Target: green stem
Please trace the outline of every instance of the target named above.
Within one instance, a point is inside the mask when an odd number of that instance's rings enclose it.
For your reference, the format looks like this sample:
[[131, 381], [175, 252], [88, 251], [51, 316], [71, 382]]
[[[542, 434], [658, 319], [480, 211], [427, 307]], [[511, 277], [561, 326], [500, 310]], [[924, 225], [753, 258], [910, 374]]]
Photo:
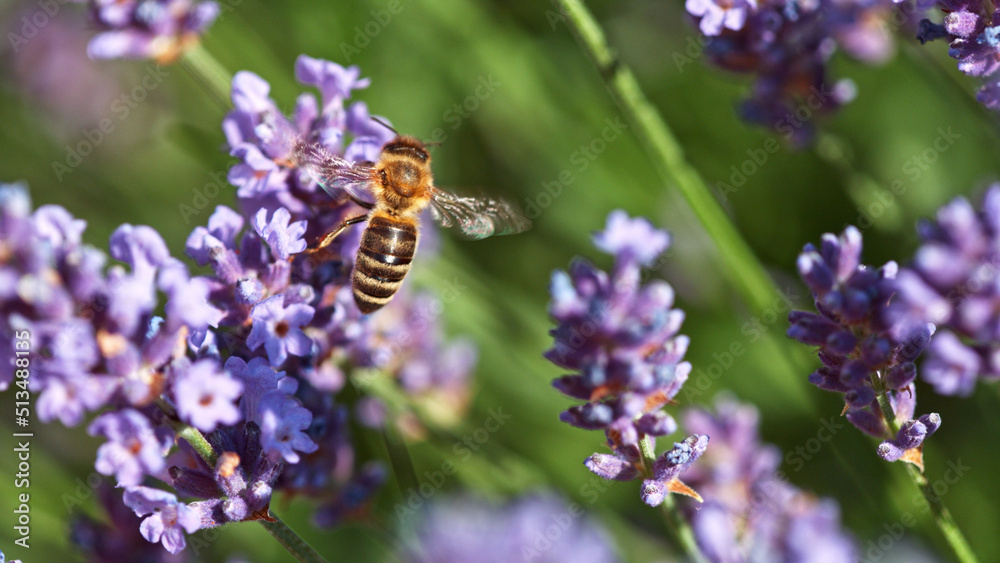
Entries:
[[[270, 512], [269, 516], [274, 521], [257, 520], [288, 552], [301, 562], [325, 562], [326, 560], [281, 520]], [[210, 467], [215, 467], [218, 455], [202, 433], [196, 428], [178, 423], [177, 428], [177, 436], [187, 441]]]
[[[695, 539], [692, 529], [677, 505], [671, 493], [667, 493], [662, 505], [668, 529], [690, 558], [697, 563], [707, 563], [707, 560], [700, 550]], [[651, 472], [656, 459], [650, 436], [644, 435], [640, 442], [640, 449], [647, 472]]]
[[401, 494], [405, 498], [409, 491], [413, 490], [417, 490], [420, 484], [416, 474], [412, 460], [406, 445], [398, 436], [394, 436], [392, 432], [388, 427], [382, 431], [383, 437]]
[[178, 433], [178, 437], [186, 440], [206, 463], [211, 468], [216, 467], [217, 458], [217, 454], [211, 445], [200, 431], [193, 427], [189, 426], [184, 426]]
[[232, 76], [209, 52], [199, 44], [187, 50], [181, 59], [181, 65], [204, 90], [226, 111], [230, 108], [230, 88]]
[[[904, 463], [911, 480], [921, 492], [931, 511], [933, 518], [958, 560], [963, 563], [977, 563], [978, 560], [954, 519], [919, 468], [910, 463]], [[897, 436], [900, 426], [893, 410], [880, 375], [876, 372], [871, 375], [870, 379], [876, 394], [880, 410], [893, 437]]]
[[272, 514], [273, 521], [259, 520], [262, 526], [291, 554], [299, 561], [305, 563], [324, 563], [327, 561], [281, 520]]
[[756, 310], [770, 309], [775, 298], [775, 289], [770, 278], [749, 247], [740, 235], [699, 174], [685, 159], [682, 148], [669, 127], [644, 95], [632, 71], [618, 59], [609, 46], [601, 28], [581, 0], [556, 0], [567, 19], [569, 26], [596, 66], [612, 95], [634, 127], [639, 142], [650, 155], [658, 171], [666, 181], [675, 184], [715, 244], [722, 260], [728, 267], [722, 269], [729, 281]]

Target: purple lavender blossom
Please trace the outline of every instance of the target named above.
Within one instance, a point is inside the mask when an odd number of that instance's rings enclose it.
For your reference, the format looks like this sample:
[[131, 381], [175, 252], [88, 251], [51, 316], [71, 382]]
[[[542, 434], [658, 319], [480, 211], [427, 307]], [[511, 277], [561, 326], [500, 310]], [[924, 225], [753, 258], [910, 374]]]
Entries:
[[[924, 439], [934, 433], [941, 425], [941, 418], [937, 413], [927, 414], [916, 420], [909, 420], [902, 425], [894, 439], [882, 442], [878, 449], [878, 454], [888, 461], [896, 461], [908, 455], [915, 455]], [[922, 465], [922, 460], [918, 455], [915, 462], [918, 465]]]
[[897, 266], [893, 261], [876, 270], [861, 263], [862, 241], [860, 231], [849, 226], [840, 237], [827, 233], [823, 237], [820, 249], [808, 243], [797, 261], [799, 273], [811, 291], [818, 314], [793, 310], [789, 315], [788, 336], [806, 344], [818, 346], [822, 366], [809, 377], [810, 382], [823, 389], [844, 394], [847, 419], [860, 429], [877, 437], [888, 438], [891, 421], [885, 421], [877, 401], [875, 383], [888, 390], [894, 401], [900, 402], [903, 392], [909, 397], [909, 408], [894, 410], [897, 421], [912, 418], [916, 391], [912, 384], [916, 371], [913, 362], [926, 346], [934, 329], [933, 323], [903, 319], [890, 308], [890, 303], [901, 290], [896, 278]]
[[201, 513], [202, 527], [212, 527], [228, 522], [248, 521], [268, 518], [269, 505], [276, 482], [285, 466], [283, 460], [270, 458], [262, 447], [260, 428], [252, 421], [238, 426], [221, 428], [205, 436], [219, 456], [213, 468], [191, 450], [182, 448], [171, 460], [169, 471], [170, 483], [182, 494], [202, 499], [189, 505]]
[[140, 524], [140, 532], [150, 543], [162, 543], [165, 550], [175, 554], [183, 550], [187, 544], [183, 533], [191, 534], [202, 528], [202, 517], [199, 512], [178, 501], [175, 495], [168, 492], [147, 487], [130, 487], [124, 492], [123, 502], [140, 517], [148, 515]]
[[[7, 337], [24, 328], [32, 333], [33, 386], [41, 419], [79, 424], [89, 412], [107, 409], [89, 428], [108, 439], [98, 452], [97, 467], [126, 485], [140, 485], [152, 476], [184, 495], [202, 499], [182, 506], [199, 513], [201, 527], [265, 517], [274, 490], [319, 497], [318, 519], [329, 523], [362, 513], [382, 480], [379, 467], [365, 464], [358, 473], [348, 408], [335, 394], [353, 369], [381, 368], [416, 400], [445, 398], [451, 419], [467, 403], [469, 374], [476, 360], [475, 350], [464, 341], [443, 339], [435, 300], [421, 295], [397, 299], [377, 315], [362, 316], [350, 296], [350, 277], [361, 229], [346, 231], [317, 258], [301, 251], [347, 217], [357, 215], [360, 209], [345, 196], [325, 192], [288, 157], [295, 138], [323, 143], [329, 151], [355, 159], [372, 159], [393, 131], [373, 121], [364, 103], [347, 101], [353, 90], [368, 85], [358, 70], [302, 56], [296, 63], [300, 80], [319, 89], [322, 105], [310, 94], [300, 95], [293, 117], [281, 115], [266, 82], [248, 72], [234, 77], [234, 107], [222, 125], [233, 154], [243, 160], [231, 170], [243, 214], [221, 205], [187, 240], [186, 251], [200, 265], [212, 268], [208, 275], [196, 275], [171, 255], [161, 236], [149, 227], [123, 225], [110, 237], [110, 256], [119, 262], [107, 267], [107, 254], [81, 244], [84, 223], [57, 206], [44, 206], [33, 213], [23, 187], [0, 186], [0, 331]], [[183, 441], [167, 440], [170, 424], [188, 423], [204, 431], [219, 461], [211, 468]], [[184, 527], [153, 516], [142, 525], [145, 537], [180, 549]], [[125, 16], [134, 6], [126, 1], [118, 7]], [[10, 362], [6, 348], [0, 361]]]
[[1000, 87], [997, 80], [997, 72], [1000, 68], [1000, 62], [997, 57], [1000, 50], [1000, 14], [995, 11], [991, 4], [978, 0], [967, 2], [955, 2], [948, 0], [940, 0], [933, 2], [924, 2], [918, 6], [923, 9], [933, 9], [946, 14], [940, 23], [935, 23], [927, 19], [920, 20], [917, 37], [922, 43], [938, 39], [946, 39], [949, 45], [948, 55], [957, 60], [957, 66], [960, 71], [971, 76], [984, 78], [984, 85], [977, 94], [977, 100], [991, 110], [1000, 110]]
[[707, 36], [715, 36], [720, 34], [723, 28], [736, 31], [740, 30], [746, 22], [748, 15], [757, 9], [757, 4], [755, 0], [737, 0], [733, 2], [727, 0], [719, 2], [712, 0], [686, 0], [685, 9], [693, 16], [700, 18], [699, 27], [703, 34]]
[[95, 520], [84, 514], [76, 514], [70, 525], [70, 541], [87, 556], [89, 561], [120, 561], [137, 560], [161, 563], [178, 563], [189, 560], [182, 554], [170, 554], [157, 544], [152, 544], [141, 535], [140, 530], [141, 518], [137, 517], [133, 511], [122, 502], [122, 495], [110, 485], [102, 482], [95, 491], [98, 502], [106, 516], [103, 520]]
[[291, 215], [287, 209], [277, 208], [268, 222], [266, 219], [266, 209], [260, 209], [253, 217], [252, 224], [257, 234], [270, 246], [273, 257], [277, 260], [286, 260], [293, 254], [299, 253], [306, 249], [306, 241], [300, 237], [306, 232], [306, 221], [299, 221], [289, 224]]
[[172, 323], [171, 328], [176, 329], [183, 325], [202, 333], [210, 327], [216, 328], [224, 316], [224, 312], [212, 304], [209, 299], [214, 284], [209, 279], [201, 277], [190, 277], [186, 267], [178, 260], [174, 260], [160, 271], [158, 284], [169, 297], [165, 307], [166, 318]]
[[[237, 194], [245, 210], [256, 214], [261, 207], [267, 209], [269, 214], [282, 206], [290, 212], [292, 221], [309, 220], [305, 240], [317, 240], [347, 217], [359, 215], [363, 211], [349, 202], [345, 193], [338, 206], [330, 208], [330, 195], [321, 190], [309, 174], [294, 165], [291, 147], [298, 138], [321, 143], [331, 152], [357, 160], [375, 160], [382, 145], [395, 135], [392, 131], [372, 121], [362, 101], [345, 106], [353, 91], [368, 86], [368, 79], [359, 79], [360, 71], [355, 67], [345, 68], [331, 62], [300, 55], [296, 63], [296, 76], [301, 83], [319, 88], [322, 99], [322, 105], [310, 94], [303, 94], [297, 100], [294, 115], [289, 118], [283, 115], [274, 101], [268, 97], [270, 88], [264, 80], [250, 72], [236, 73], [232, 85], [233, 110], [223, 120], [223, 128], [232, 154], [242, 161], [230, 171], [229, 179], [238, 189]], [[335, 242], [333, 250], [358, 245], [359, 228], [343, 233]]]
[[978, 380], [995, 381], [1000, 379], [1000, 366], [995, 359], [1000, 348], [1000, 314], [997, 309], [1000, 298], [998, 288], [1000, 257], [997, 245], [1000, 240], [1000, 184], [994, 184], [986, 191], [981, 209], [977, 211], [967, 199], [959, 198], [941, 208], [935, 220], [921, 223], [918, 230], [923, 241], [911, 264], [900, 273], [900, 294], [891, 311], [895, 322], [902, 324], [935, 323], [939, 329], [930, 344], [920, 374], [939, 394], [969, 396], [973, 391]]
[[247, 345], [252, 351], [263, 345], [273, 366], [281, 366], [289, 355], [303, 356], [309, 353], [312, 344], [309, 338], [300, 329], [313, 318], [314, 310], [311, 306], [300, 303], [286, 304], [284, 295], [275, 295], [255, 305], [252, 313], [253, 327], [247, 339]]
[[217, 363], [208, 359], [204, 359], [178, 370], [174, 380], [174, 394], [178, 413], [181, 419], [204, 432], [211, 432], [219, 425], [233, 425], [242, 417], [234, 402], [241, 394], [243, 387], [241, 382], [220, 370]]
[[[856, 90], [850, 80], [832, 81], [826, 66], [838, 47], [863, 62], [876, 64], [886, 60], [892, 52], [891, 36], [883, 32], [885, 23], [892, 14], [892, 0], [850, 0], [839, 2], [815, 2], [732, 0], [687, 0], [686, 9], [697, 21], [702, 34], [710, 39], [705, 49], [713, 64], [734, 72], [753, 74], [752, 94], [740, 107], [741, 116], [749, 122], [772, 129], [794, 145], [810, 142], [815, 132], [814, 115], [832, 113], [853, 98]], [[675, 55], [675, 61], [679, 66], [692, 61]]]
[[311, 453], [319, 448], [304, 431], [309, 428], [312, 418], [312, 412], [302, 407], [296, 400], [276, 394], [265, 394], [258, 407], [261, 431], [261, 445], [272, 458], [280, 457], [289, 463], [298, 463], [300, 458], [298, 452]]
[[89, 57], [96, 59], [127, 58], [150, 58], [161, 64], [173, 62], [200, 40], [201, 36], [219, 15], [219, 6], [214, 2], [199, 2], [192, 0], [129, 0], [121, 1], [87, 0], [93, 23], [103, 31], [91, 40], [88, 49]]
[[605, 230], [594, 235], [595, 246], [615, 256], [615, 265], [610, 275], [581, 260], [573, 263], [568, 274], [559, 270], [552, 275], [550, 313], [558, 324], [552, 331], [554, 346], [544, 354], [552, 362], [575, 373], [554, 380], [553, 385], [566, 395], [587, 402], [560, 413], [560, 420], [582, 429], [603, 430], [613, 454], [594, 454], [584, 463], [592, 472], [607, 479], [628, 480], [644, 477], [643, 500], [652, 505], [660, 504], [667, 492], [680, 492], [698, 498], [695, 492], [683, 486], [676, 477], [703, 452], [708, 440], [692, 436], [676, 448], [689, 448], [687, 457], [675, 448], [648, 467], [638, 452], [639, 441], [673, 433], [678, 426], [672, 417], [660, 409], [678, 393], [691, 370], [690, 364], [682, 361], [689, 339], [677, 334], [685, 314], [673, 308], [673, 289], [662, 280], [641, 285], [641, 266], [650, 265], [669, 246], [669, 235], [654, 228], [646, 219], [630, 219], [622, 210], [610, 213]]
[[[642, 238], [626, 236], [638, 230], [654, 231], [645, 219], [628, 220], [619, 212], [613, 212], [608, 218], [608, 228], [595, 236], [595, 244], [616, 253], [616, 262], [612, 277], [584, 262], [574, 262], [569, 273], [555, 272], [552, 280], [550, 313], [558, 323], [552, 333], [556, 343], [545, 355], [555, 365], [579, 372], [554, 380], [553, 385], [565, 394], [589, 402], [562, 412], [560, 419], [574, 426], [589, 429], [605, 429], [614, 434], [616, 444], [637, 445], [641, 434], [664, 435], [656, 431], [671, 429], [670, 417], [658, 409], [676, 395], [690, 371], [690, 364], [681, 361], [689, 340], [677, 335], [684, 313], [673, 308], [673, 289], [659, 280], [640, 288], [640, 265], [649, 263], [666, 248], [669, 240], [664, 232], [656, 232]], [[635, 418], [646, 413], [652, 418]]]
[[164, 429], [159, 431], [155, 430], [147, 417], [136, 410], [129, 409], [119, 412], [111, 412], [100, 415], [88, 428], [88, 433], [95, 436], [102, 435], [109, 441], [98, 448], [95, 466], [97, 471], [105, 475], [114, 475], [120, 486], [131, 487], [141, 484], [146, 475], [156, 475], [165, 469], [165, 455], [172, 443], [172, 436]]
[[686, 474], [686, 480], [701, 492], [705, 502], [696, 509], [687, 510], [698, 545], [704, 555], [712, 562], [740, 563], [752, 561], [796, 562], [807, 561], [851, 561], [857, 559], [854, 541], [840, 525], [838, 508], [834, 500], [817, 499], [789, 484], [778, 472], [782, 457], [774, 446], [760, 442], [758, 434], [759, 414], [753, 406], [740, 403], [730, 396], [722, 395], [715, 400], [714, 412], [702, 409], [688, 409], [683, 417], [686, 431], [712, 435], [712, 446]]
[[309, 428], [313, 414], [292, 397], [299, 387], [296, 379], [285, 376], [284, 372], [276, 372], [261, 358], [254, 358], [249, 364], [234, 356], [227, 361], [225, 369], [244, 382], [244, 393], [239, 405], [245, 419], [258, 425], [260, 429], [260, 445], [271, 460], [283, 459], [292, 464], [299, 462], [298, 452], [309, 453], [316, 451], [319, 447], [303, 431]]
[[[434, 504], [421, 520], [413, 538], [407, 540], [403, 560], [415, 563], [440, 563], [454, 561], [473, 563], [501, 561], [515, 561], [599, 563], [618, 560], [608, 534], [591, 520], [582, 517], [583, 509], [575, 503], [568, 506], [562, 500], [546, 495], [523, 498], [502, 508], [470, 499], [452, 499]], [[556, 525], [561, 533], [553, 537], [546, 536], [546, 530]]]
[[691, 435], [682, 442], [674, 444], [674, 448], [661, 455], [654, 464], [652, 478], [643, 481], [641, 496], [643, 501], [650, 506], [657, 506], [662, 503], [668, 493], [674, 492], [684, 494], [702, 501], [701, 497], [689, 487], [679, 481], [679, 475], [687, 469], [706, 451], [709, 441], [709, 435]]

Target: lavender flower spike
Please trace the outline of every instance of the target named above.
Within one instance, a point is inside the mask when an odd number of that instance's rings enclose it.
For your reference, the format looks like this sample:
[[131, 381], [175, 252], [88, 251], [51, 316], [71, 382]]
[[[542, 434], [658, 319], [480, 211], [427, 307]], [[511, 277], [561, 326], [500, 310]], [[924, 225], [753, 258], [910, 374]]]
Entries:
[[[893, 52], [892, 37], [882, 31], [892, 13], [892, 0], [850, 0], [823, 2], [770, 2], [755, 0], [686, 0], [685, 7], [707, 39], [704, 52], [713, 64], [730, 71], [754, 76], [750, 96], [740, 104], [740, 115], [748, 122], [772, 129], [793, 145], [802, 145], [812, 140], [816, 129], [813, 123], [817, 114], [831, 113], [852, 99], [857, 91], [851, 80], [832, 80], [827, 64], [839, 48], [862, 62], [876, 64], [889, 58]], [[794, 117], [804, 104], [811, 108], [809, 118], [799, 120]], [[693, 61], [675, 53], [674, 61], [678, 68]]]
[[109, 2], [98, 0], [87, 0], [94, 24], [103, 31], [90, 41], [87, 54], [93, 59], [127, 58], [150, 58], [161, 64], [173, 62], [187, 49], [193, 45], [218, 16], [221, 8], [214, 2], [196, 2], [192, 0], [129, 0]]
[[690, 437], [650, 466], [639, 451], [639, 443], [673, 433], [678, 428], [674, 418], [660, 409], [674, 398], [687, 378], [692, 366], [683, 360], [689, 339], [678, 333], [685, 314], [673, 307], [673, 289], [661, 280], [641, 285], [641, 267], [651, 265], [670, 243], [669, 235], [641, 218], [632, 219], [620, 209], [609, 214], [605, 230], [594, 235], [595, 246], [615, 256], [615, 264], [610, 274], [582, 261], [573, 262], [569, 272], [556, 271], [552, 276], [550, 313], [558, 325], [551, 331], [555, 345], [544, 354], [553, 363], [572, 372], [552, 382], [560, 392], [585, 402], [560, 413], [560, 420], [582, 429], [603, 430], [612, 454], [595, 453], [584, 462], [587, 468], [604, 479], [625, 480], [644, 478], [642, 497], [647, 504], [658, 505], [669, 492], [683, 493], [700, 500], [696, 493], [679, 482], [676, 477], [702, 454], [709, 437]]
[[715, 562], [737, 562], [760, 561], [791, 562], [822, 561], [837, 562], [857, 560], [857, 549], [847, 531], [840, 526], [839, 510], [835, 500], [816, 499], [811, 493], [794, 488], [779, 469], [783, 455], [772, 445], [761, 442], [758, 430], [760, 415], [753, 405], [742, 404], [729, 394], [719, 394], [712, 410], [687, 409], [683, 422], [687, 431], [712, 436], [712, 446], [685, 475], [685, 480], [703, 495], [705, 504], [685, 506], [698, 545], [709, 560]]
[[1000, 183], [988, 187], [978, 210], [965, 198], [957, 198], [938, 210], [935, 220], [922, 222], [918, 229], [923, 241], [911, 264], [900, 273], [900, 292], [892, 310], [895, 322], [902, 324], [936, 323], [939, 330], [928, 348], [928, 356], [919, 373], [939, 394], [967, 396], [973, 392], [978, 381], [1000, 381], [1000, 364], [996, 360], [1000, 347]]
[[[902, 405], [902, 393], [906, 393], [909, 409], [896, 409], [895, 418], [910, 418], [915, 400], [913, 381], [916, 371], [913, 362], [926, 346], [935, 328], [931, 323], [901, 317], [890, 305], [901, 291], [896, 264], [891, 262], [876, 270], [861, 263], [862, 241], [860, 231], [849, 226], [840, 237], [829, 234], [824, 235], [819, 249], [807, 243], [797, 261], [800, 274], [812, 293], [818, 314], [793, 310], [789, 315], [788, 336], [803, 343], [819, 347], [818, 356], [823, 365], [809, 377], [810, 382], [823, 389], [844, 394], [846, 418], [862, 431], [884, 439], [890, 438], [890, 422], [883, 419], [872, 378], [876, 378], [880, 388], [890, 390], [891, 399]], [[911, 459], [901, 455], [889, 461]]]

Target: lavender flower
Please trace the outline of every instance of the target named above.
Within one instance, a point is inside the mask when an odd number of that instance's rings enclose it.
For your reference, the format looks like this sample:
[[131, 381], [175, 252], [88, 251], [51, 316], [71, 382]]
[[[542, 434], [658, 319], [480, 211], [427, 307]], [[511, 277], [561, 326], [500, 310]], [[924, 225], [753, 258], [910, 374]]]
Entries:
[[147, 487], [130, 487], [124, 494], [124, 502], [139, 517], [149, 515], [140, 524], [140, 532], [150, 543], [162, 543], [164, 548], [171, 553], [179, 553], [186, 545], [184, 533], [190, 534], [202, 528], [201, 516], [197, 511], [178, 501], [175, 495], [167, 492]]
[[735, 31], [741, 30], [746, 21], [749, 14], [756, 10], [758, 4], [753, 0], [740, 0], [736, 2], [717, 2], [713, 0], [686, 0], [685, 9], [693, 16], [700, 18], [699, 27], [703, 34], [707, 36], [715, 36], [720, 34], [724, 28]]
[[164, 563], [178, 563], [189, 560], [183, 553], [177, 554], [168, 553], [161, 547], [146, 540], [140, 533], [141, 518], [137, 517], [133, 511], [123, 503], [121, 494], [109, 484], [101, 483], [95, 491], [97, 500], [107, 518], [96, 520], [84, 514], [76, 514], [70, 525], [70, 540], [81, 551], [87, 555], [89, 561], [118, 561], [137, 560]]
[[692, 436], [656, 462], [653, 467], [647, 467], [638, 452], [639, 441], [673, 433], [677, 429], [674, 419], [660, 409], [678, 393], [691, 369], [690, 364], [682, 361], [689, 339], [677, 334], [684, 314], [673, 308], [673, 288], [660, 280], [641, 286], [641, 266], [651, 264], [670, 244], [667, 233], [654, 229], [646, 219], [630, 219], [622, 210], [610, 213], [606, 229], [594, 236], [595, 246], [616, 256], [611, 276], [582, 261], [573, 262], [569, 274], [557, 270], [552, 279], [550, 313], [557, 321], [557, 327], [551, 331], [556, 343], [544, 356], [558, 366], [577, 372], [557, 379], [552, 384], [563, 393], [586, 402], [560, 414], [561, 420], [579, 428], [604, 430], [613, 455], [595, 454], [585, 464], [593, 472], [607, 479], [628, 480], [644, 476], [643, 499], [650, 504], [660, 504], [667, 491], [698, 495], [678, 484], [677, 475], [702, 453], [709, 438]]
[[219, 15], [219, 6], [214, 2], [198, 2], [194, 0], [129, 0], [121, 1], [87, 0], [93, 22], [102, 32], [91, 40], [88, 49], [89, 57], [96, 59], [127, 58], [150, 58], [161, 64], [171, 63], [199, 41], [201, 36]]
[[915, 404], [915, 389], [912, 383], [916, 373], [913, 362], [925, 347], [934, 329], [934, 324], [922, 322], [893, 322], [899, 317], [890, 310], [890, 302], [901, 289], [896, 277], [897, 267], [893, 261], [876, 270], [861, 264], [862, 241], [860, 231], [849, 226], [839, 238], [832, 234], [824, 234], [820, 249], [807, 243], [798, 259], [798, 270], [811, 291], [819, 314], [797, 311], [790, 312], [788, 336], [806, 344], [818, 346], [822, 366], [809, 377], [810, 382], [823, 389], [844, 394], [847, 419], [863, 431], [877, 437], [888, 438], [891, 421], [884, 421], [876, 394], [875, 384], [889, 391], [896, 419], [906, 421], [912, 417]]
[[257, 424], [261, 431], [260, 445], [271, 460], [284, 459], [290, 463], [296, 463], [300, 460], [297, 451], [308, 453], [315, 452], [318, 447], [303, 431], [311, 424], [312, 413], [303, 407], [293, 397], [298, 388], [297, 379], [286, 377], [284, 372], [276, 372], [261, 358], [255, 358], [248, 364], [235, 357], [227, 361], [225, 368], [244, 381], [246, 391], [240, 403], [240, 408], [246, 420]]
[[[895, 461], [909, 455], [914, 455], [926, 437], [934, 433], [941, 424], [941, 418], [937, 413], [923, 415], [917, 420], [909, 420], [902, 425], [894, 439], [885, 441], [878, 448], [879, 455], [888, 461]], [[921, 465], [923, 461], [918, 458], [914, 463]]]
[[255, 230], [260, 237], [267, 242], [276, 260], [286, 260], [293, 254], [299, 253], [306, 249], [306, 241], [301, 238], [306, 229], [306, 221], [296, 221], [293, 225], [289, 223], [291, 215], [287, 209], [279, 208], [274, 213], [270, 221], [266, 222], [266, 209], [261, 209], [254, 215], [252, 223]]
[[112, 412], [101, 415], [88, 427], [88, 434], [105, 436], [109, 441], [98, 449], [95, 467], [101, 473], [107, 475], [115, 475], [120, 486], [138, 486], [145, 475], [158, 473], [165, 468], [165, 455], [173, 441], [170, 433], [154, 431], [148, 419], [137, 411], [129, 409], [119, 412]]
[[[472, 563], [502, 561], [516, 561], [600, 563], [618, 560], [607, 533], [593, 522], [581, 516], [584, 510], [574, 502], [568, 506], [561, 500], [545, 494], [522, 499], [503, 507], [496, 507], [484, 502], [467, 499], [454, 499], [433, 504], [420, 523], [414, 537], [409, 540], [403, 559], [410, 562], [429, 563], [460, 561]], [[547, 531], [554, 527], [561, 532], [557, 535]]]
[[777, 470], [783, 458], [774, 446], [760, 443], [758, 432], [759, 415], [755, 407], [739, 403], [728, 395], [716, 398], [714, 412], [702, 409], [689, 409], [684, 414], [684, 426], [687, 431], [712, 435], [712, 447], [686, 475], [687, 480], [701, 492], [705, 502], [695, 510], [688, 510], [695, 537], [703, 554], [712, 562], [740, 563], [754, 561], [792, 562], [813, 561], [853, 561], [857, 555], [853, 541], [839, 523], [839, 510], [834, 500], [818, 499], [788, 483], [783, 473]]
[[181, 371], [174, 381], [174, 392], [178, 415], [185, 421], [204, 432], [210, 432], [220, 425], [233, 425], [241, 419], [240, 412], [233, 403], [240, 395], [243, 387], [241, 382], [219, 370], [217, 363], [207, 359], [202, 359]]
[[1000, 240], [1000, 185], [994, 184], [986, 191], [981, 209], [976, 211], [967, 199], [959, 198], [941, 208], [935, 220], [921, 223], [919, 230], [923, 243], [916, 253], [910, 266], [901, 270], [899, 277], [899, 297], [891, 310], [895, 322], [906, 324], [933, 323], [939, 328], [928, 348], [927, 357], [920, 371], [922, 377], [940, 394], [968, 396], [972, 393], [978, 380], [993, 381], [1000, 379], [1000, 367], [994, 359], [1000, 347], [1000, 314], [997, 309], [1000, 297], [997, 286], [1000, 255], [997, 245]]
[[302, 331], [301, 327], [310, 321], [315, 313], [311, 306], [300, 303], [285, 304], [285, 296], [275, 295], [255, 305], [252, 314], [253, 328], [247, 339], [247, 345], [252, 351], [263, 345], [272, 364], [278, 366], [282, 365], [289, 354], [303, 356], [310, 352], [311, 342]]
[[277, 481], [284, 467], [283, 460], [269, 457], [261, 446], [262, 440], [260, 430], [256, 423], [248, 422], [237, 427], [218, 429], [207, 437], [218, 457], [214, 467], [209, 467], [206, 462], [191, 451], [183, 448], [173, 457], [169, 473], [169, 481], [180, 493], [205, 500], [190, 503], [190, 507], [199, 511], [203, 527], [212, 527], [228, 522], [239, 522], [267, 518], [269, 503]]
[[654, 462], [652, 479], [648, 479], [643, 482], [641, 496], [644, 502], [651, 506], [657, 506], [662, 503], [668, 493], [681, 493], [701, 501], [703, 499], [692, 489], [679, 481], [678, 476], [689, 468], [707, 450], [709, 435], [692, 435], [680, 443], [675, 443], [674, 448], [666, 452]]
[[[830, 81], [826, 65], [838, 47], [866, 63], [880, 63], [892, 53], [892, 41], [882, 28], [891, 13], [891, 0], [849, 0], [841, 2], [796, 2], [792, 0], [739, 0], [735, 1], [687, 0], [685, 9], [697, 20], [701, 32], [710, 39], [705, 50], [714, 64], [733, 72], [750, 73], [755, 77], [751, 96], [742, 103], [741, 116], [749, 122], [773, 129], [795, 145], [811, 141], [815, 128], [811, 121], [815, 115], [831, 113], [854, 97], [854, 85], [848, 80]], [[675, 56], [675, 61], [680, 67], [691, 60]]]
[[992, 4], [978, 0], [967, 2], [955, 2], [948, 0], [939, 0], [934, 2], [925, 2], [918, 5], [924, 10], [934, 8], [946, 14], [940, 23], [934, 23], [927, 19], [920, 20], [917, 37], [923, 43], [938, 39], [946, 39], [949, 44], [948, 55], [957, 60], [958, 69], [963, 73], [985, 79], [985, 84], [977, 94], [977, 100], [991, 110], [1000, 110], [1000, 84], [997, 80], [997, 71], [1000, 67], [997, 57], [1000, 47], [1000, 15], [993, 9]]
[[[234, 109], [222, 125], [233, 154], [242, 159], [230, 172], [243, 214], [222, 206], [187, 238], [186, 250], [198, 265], [212, 268], [207, 275], [192, 275], [151, 227], [122, 225], [109, 240], [110, 257], [81, 243], [84, 224], [56, 205], [32, 211], [25, 187], [0, 185], [0, 332], [9, 340], [16, 329], [32, 331], [32, 383], [41, 420], [80, 424], [91, 411], [105, 410], [88, 428], [108, 441], [99, 449], [95, 467], [130, 488], [158, 480], [194, 502], [181, 502], [171, 491], [136, 492], [129, 497], [139, 512], [155, 501], [162, 511], [143, 521], [143, 537], [178, 551], [195, 512], [202, 527], [266, 518], [273, 492], [306, 493], [320, 501], [316, 519], [327, 524], [362, 513], [385, 476], [379, 464], [356, 465], [347, 406], [337, 395], [351, 370], [381, 369], [417, 400], [444, 400], [452, 421], [468, 398], [468, 376], [475, 362], [475, 350], [465, 342], [444, 340], [434, 300], [423, 295], [398, 299], [375, 315], [361, 315], [350, 294], [350, 275], [361, 231], [343, 233], [319, 258], [301, 251], [359, 208], [351, 200], [326, 193], [290, 159], [291, 142], [300, 137], [325, 144], [327, 149], [350, 158], [372, 159], [392, 131], [372, 121], [364, 103], [345, 104], [353, 90], [368, 85], [356, 69], [302, 56], [295, 67], [300, 80], [321, 90], [322, 107], [311, 94], [300, 96], [293, 119], [280, 115], [264, 81], [248, 72], [234, 77]], [[217, 461], [212, 468], [183, 441], [174, 442], [171, 427], [187, 423], [205, 432]], [[10, 385], [9, 371], [2, 371], [0, 387]], [[6, 348], [0, 361], [12, 361]]]

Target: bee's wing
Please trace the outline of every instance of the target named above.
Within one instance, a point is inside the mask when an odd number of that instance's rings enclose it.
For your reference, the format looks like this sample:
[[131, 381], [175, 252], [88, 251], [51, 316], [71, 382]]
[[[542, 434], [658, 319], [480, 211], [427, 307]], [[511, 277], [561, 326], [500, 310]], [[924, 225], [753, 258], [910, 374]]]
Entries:
[[531, 228], [531, 221], [527, 218], [513, 205], [506, 201], [484, 197], [463, 197], [432, 187], [431, 208], [433, 217], [443, 227], [456, 227], [466, 236], [473, 239], [480, 239], [495, 235], [515, 234]]
[[349, 197], [362, 206], [371, 208], [375, 201], [370, 186], [372, 179], [372, 165], [368, 162], [352, 162], [334, 154], [320, 144], [297, 140], [293, 148], [293, 156], [295, 163], [307, 172], [332, 197], [341, 197], [341, 191], [345, 192]]

